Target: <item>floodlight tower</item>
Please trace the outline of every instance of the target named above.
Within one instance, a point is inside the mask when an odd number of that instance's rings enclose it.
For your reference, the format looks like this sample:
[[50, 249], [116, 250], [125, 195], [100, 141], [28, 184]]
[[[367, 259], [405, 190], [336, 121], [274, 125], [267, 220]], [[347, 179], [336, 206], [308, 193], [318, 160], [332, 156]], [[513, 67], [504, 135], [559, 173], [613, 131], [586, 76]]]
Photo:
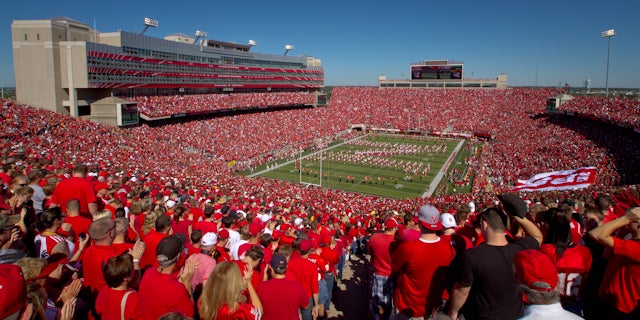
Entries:
[[294, 46], [292, 45], [287, 45], [289, 44], [285, 45], [285, 49], [284, 56], [286, 56], [289, 51], [294, 50]]
[[144, 20], [144, 24], [145, 26], [141, 33], [142, 36], [148, 28], [151, 27], [158, 27], [158, 21], [150, 18], [145, 17]]
[[248, 40], [248, 45], [252, 47], [255, 46], [257, 46], [257, 42], [254, 40], [250, 40], [252, 39]]
[[605, 31], [604, 30], [601, 34], [602, 38], [607, 38], [608, 47], [607, 52], [606, 75], [606, 96], [608, 97], [609, 92], [608, 89], [608, 85], [609, 65], [610, 43], [611, 37], [615, 36], [615, 31], [614, 29], [610, 29]]
[[206, 40], [207, 34], [208, 36], [207, 32], [202, 31], [198, 30], [196, 30], [195, 33], [196, 39], [195, 39], [193, 44], [197, 44], [197, 43], [200, 38], [205, 38]]

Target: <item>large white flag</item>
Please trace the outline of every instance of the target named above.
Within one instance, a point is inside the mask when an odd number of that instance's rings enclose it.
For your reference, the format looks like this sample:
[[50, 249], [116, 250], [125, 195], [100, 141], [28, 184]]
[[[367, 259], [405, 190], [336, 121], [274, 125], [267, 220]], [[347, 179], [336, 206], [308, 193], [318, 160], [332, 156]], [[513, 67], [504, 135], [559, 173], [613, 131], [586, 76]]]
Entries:
[[584, 167], [574, 170], [566, 170], [550, 172], [538, 174], [527, 180], [518, 180], [518, 182], [512, 191], [538, 191], [561, 190], [585, 188], [595, 182], [596, 176], [596, 167]]

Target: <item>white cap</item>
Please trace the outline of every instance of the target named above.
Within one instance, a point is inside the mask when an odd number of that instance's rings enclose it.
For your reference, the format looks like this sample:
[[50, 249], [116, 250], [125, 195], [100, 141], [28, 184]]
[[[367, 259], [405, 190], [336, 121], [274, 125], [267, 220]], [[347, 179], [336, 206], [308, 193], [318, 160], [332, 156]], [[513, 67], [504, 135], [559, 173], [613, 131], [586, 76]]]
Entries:
[[211, 232], [208, 232], [204, 234], [201, 240], [201, 245], [204, 246], [211, 246], [216, 245], [217, 241], [217, 237], [215, 233]]
[[445, 229], [458, 227], [457, 226], [457, 224], [455, 218], [452, 214], [448, 213], [444, 213], [440, 216], [440, 220], [442, 224]]
[[301, 218], [297, 218], [294, 220], [294, 224], [297, 226], [299, 226], [303, 221], [303, 219]]
[[176, 202], [172, 200], [168, 200], [167, 202], [166, 200], [166, 204], [165, 202], [167, 208], [173, 208], [171, 207], [175, 206]]
[[475, 212], [476, 207], [474, 202], [472, 201], [471, 200], [468, 204], [471, 213]]

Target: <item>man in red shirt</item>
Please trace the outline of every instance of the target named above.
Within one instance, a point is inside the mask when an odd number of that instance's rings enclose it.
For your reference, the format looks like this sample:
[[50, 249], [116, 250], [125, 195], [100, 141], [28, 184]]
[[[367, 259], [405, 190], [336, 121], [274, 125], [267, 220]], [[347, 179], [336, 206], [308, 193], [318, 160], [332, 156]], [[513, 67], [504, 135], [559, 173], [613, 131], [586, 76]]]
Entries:
[[80, 201], [80, 215], [90, 218], [97, 213], [98, 209], [96, 194], [93, 184], [85, 178], [88, 171], [87, 165], [77, 165], [73, 170], [71, 178], [62, 181], [56, 186], [53, 193], [51, 206], [61, 206], [62, 211], [66, 213], [66, 205], [69, 200], [76, 199]]
[[389, 218], [384, 222], [385, 231], [381, 233], [375, 233], [370, 237], [368, 250], [371, 255], [373, 268], [371, 283], [371, 303], [370, 307], [374, 319], [387, 319], [390, 314], [396, 279], [391, 277], [392, 270], [391, 263], [391, 246], [395, 239], [395, 234], [398, 228], [398, 222], [393, 218]]
[[287, 262], [286, 258], [282, 254], [276, 253], [272, 258], [270, 264], [272, 279], [262, 283], [257, 289], [257, 293], [263, 305], [263, 320], [299, 320], [299, 315], [298, 310], [308, 308], [309, 300], [305, 291], [300, 283], [286, 278]]
[[177, 234], [162, 238], [155, 251], [157, 260], [158, 267], [149, 268], [145, 273], [140, 283], [139, 294], [142, 314], [144, 319], [155, 320], [170, 312], [177, 312], [189, 317], [193, 317], [194, 313], [194, 302], [190, 299], [191, 289], [191, 281], [195, 268], [194, 260], [188, 260], [177, 280], [173, 274], [176, 270], [178, 262], [184, 253], [186, 239], [181, 234]]
[[79, 215], [80, 206], [80, 202], [76, 199], [72, 199], [66, 203], [67, 213], [63, 223], [71, 224], [72, 235], [74, 236], [75, 240], [76, 247], [78, 247], [79, 241], [79, 235], [83, 234], [87, 235], [89, 227], [93, 221], [90, 219]]
[[172, 234], [171, 220], [169, 216], [161, 215], [156, 220], [155, 225], [155, 229], [150, 230], [144, 240], [146, 244], [147, 249], [142, 257], [141, 262], [141, 266], [143, 270], [150, 267], [154, 267], [154, 268], [158, 266], [157, 260], [155, 256], [155, 252], [157, 247], [161, 240], [171, 234]]
[[[609, 307], [608, 314], [608, 319], [640, 319], [640, 308], [637, 304], [640, 300], [640, 240], [640, 206], [628, 209], [624, 216], [606, 223], [591, 231], [589, 235], [604, 246], [612, 249], [613, 256], [609, 260], [598, 294]], [[612, 237], [613, 232], [628, 225], [632, 238], [628, 240]]]
[[115, 226], [115, 222], [108, 217], [105, 217], [92, 222], [88, 230], [89, 236], [95, 243], [86, 249], [85, 249], [81, 257], [82, 266], [84, 278], [84, 286], [90, 290], [91, 296], [90, 303], [94, 301], [100, 291], [107, 285], [103, 275], [103, 267], [107, 262], [108, 259], [121, 253], [117, 252], [117, 248], [112, 245], [116, 233]]
[[317, 265], [309, 260], [308, 257], [310, 252], [313, 248], [313, 240], [305, 239], [299, 242], [300, 257], [291, 257], [289, 261], [288, 268], [286, 274], [287, 278], [298, 281], [304, 288], [310, 305], [306, 308], [301, 309], [302, 319], [305, 320], [311, 320], [315, 314], [319, 311], [319, 277]]
[[455, 253], [449, 236], [438, 236], [437, 232], [443, 229], [440, 220], [440, 211], [431, 205], [423, 205], [418, 212], [418, 218], [421, 236], [417, 241], [407, 242], [402, 242], [398, 248], [391, 254], [391, 266], [393, 271], [398, 273], [398, 281], [393, 300], [395, 307], [393, 311], [399, 318], [430, 317], [433, 311], [442, 304], [442, 298], [446, 288], [446, 277], [449, 265], [454, 257]]

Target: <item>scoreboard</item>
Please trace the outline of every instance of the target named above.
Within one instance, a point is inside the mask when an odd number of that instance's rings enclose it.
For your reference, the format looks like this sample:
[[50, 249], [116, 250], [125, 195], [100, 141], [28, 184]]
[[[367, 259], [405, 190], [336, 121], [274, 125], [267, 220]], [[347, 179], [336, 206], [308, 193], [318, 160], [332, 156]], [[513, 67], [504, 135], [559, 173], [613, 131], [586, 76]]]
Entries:
[[431, 63], [425, 62], [425, 64], [411, 65], [411, 80], [463, 80], [463, 64], [459, 63], [454, 64], [444, 63]]

